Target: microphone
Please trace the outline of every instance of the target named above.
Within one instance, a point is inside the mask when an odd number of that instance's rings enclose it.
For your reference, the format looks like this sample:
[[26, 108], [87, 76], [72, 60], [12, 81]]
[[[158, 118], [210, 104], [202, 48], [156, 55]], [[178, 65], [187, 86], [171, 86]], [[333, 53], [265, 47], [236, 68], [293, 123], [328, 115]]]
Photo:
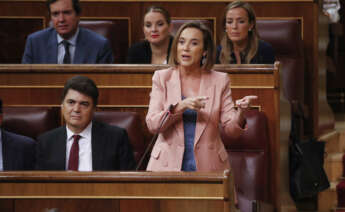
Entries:
[[174, 106], [170, 104], [169, 109], [164, 116], [159, 126], [157, 131], [154, 135], [149, 144], [146, 148], [144, 153], [142, 157], [141, 157], [139, 162], [136, 168], [136, 171], [138, 171], [147, 155], [149, 151], [153, 146], [154, 145], [157, 138], [159, 134], [161, 129], [167, 118], [171, 113], [171, 110], [172, 112]]

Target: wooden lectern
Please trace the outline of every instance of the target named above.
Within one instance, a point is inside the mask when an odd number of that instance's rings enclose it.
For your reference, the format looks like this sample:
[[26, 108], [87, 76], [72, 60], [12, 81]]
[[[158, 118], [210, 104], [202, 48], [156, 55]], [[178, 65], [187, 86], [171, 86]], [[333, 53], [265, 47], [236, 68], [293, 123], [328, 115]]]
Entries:
[[87, 212], [91, 211], [100, 212], [129, 212], [133, 211], [148, 212], [168, 212], [172, 211], [187, 212], [210, 212], [208, 211], [216, 212], [220, 211], [225, 212], [230, 212], [233, 205], [233, 177], [231, 172], [227, 170], [223, 172], [212, 173], [192, 172], [67, 172], [63, 171], [59, 172], [44, 172], [40, 171], [26, 172], [0, 172], [0, 212], [44, 212], [48, 211], [69, 212], [80, 211]]

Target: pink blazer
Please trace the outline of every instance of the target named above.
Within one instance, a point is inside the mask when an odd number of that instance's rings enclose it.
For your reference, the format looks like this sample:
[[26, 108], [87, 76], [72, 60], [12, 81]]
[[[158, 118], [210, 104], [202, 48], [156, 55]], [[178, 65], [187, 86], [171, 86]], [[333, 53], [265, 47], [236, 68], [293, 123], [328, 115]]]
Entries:
[[[229, 162], [228, 155], [222, 142], [219, 131], [219, 126], [224, 127], [224, 131], [230, 136], [238, 137], [244, 130], [237, 123], [238, 118], [235, 112], [236, 109], [232, 100], [230, 86], [229, 76], [225, 73], [204, 70], [202, 74], [201, 82], [199, 92], [199, 96], [207, 96], [209, 97], [204, 108], [198, 111], [195, 133], [194, 146], [194, 152], [197, 171], [217, 171], [226, 169], [230, 167]], [[160, 133], [153, 148], [147, 169], [151, 171], [181, 171], [184, 149], [184, 135], [182, 113], [175, 114], [169, 114], [165, 120], [160, 130]], [[169, 111], [169, 106], [174, 105], [181, 101], [181, 84], [179, 71], [172, 67], [167, 69], [156, 71], [153, 76], [153, 80], [148, 113], [146, 117], [146, 121], [148, 128], [152, 133], [156, 133], [164, 117]]]

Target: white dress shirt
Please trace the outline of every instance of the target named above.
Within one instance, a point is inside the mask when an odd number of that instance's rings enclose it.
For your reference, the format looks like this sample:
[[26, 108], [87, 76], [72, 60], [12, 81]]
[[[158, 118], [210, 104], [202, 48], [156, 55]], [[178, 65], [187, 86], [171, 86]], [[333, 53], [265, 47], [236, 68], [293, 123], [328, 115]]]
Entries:
[[[77, 28], [77, 30], [75, 34], [69, 39], [66, 41], [68, 41], [70, 45], [69, 44], [69, 48], [71, 59], [71, 63], [73, 63], [74, 59], [75, 52], [76, 48], [77, 37], [79, 33], [79, 28]], [[58, 51], [58, 64], [63, 64], [63, 60], [65, 53], [65, 48], [62, 42], [64, 39], [58, 34], [57, 33]]]
[[[77, 134], [81, 136], [79, 140], [79, 162], [78, 171], [92, 171], [92, 146], [91, 142], [92, 136], [92, 122], [90, 122], [90, 123], [81, 133]], [[73, 143], [73, 135], [76, 135], [66, 126], [67, 135], [66, 154], [66, 161], [65, 168], [67, 171], [68, 167], [69, 156], [71, 148], [71, 147]]]

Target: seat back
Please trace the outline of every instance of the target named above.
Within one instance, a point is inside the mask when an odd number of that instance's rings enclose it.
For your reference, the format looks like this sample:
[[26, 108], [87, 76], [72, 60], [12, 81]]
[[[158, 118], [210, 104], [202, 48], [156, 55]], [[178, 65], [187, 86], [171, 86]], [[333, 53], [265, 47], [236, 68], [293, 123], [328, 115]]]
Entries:
[[3, 121], [2, 126], [5, 130], [22, 135], [30, 137], [36, 139], [38, 135], [55, 128], [60, 126], [60, 108], [54, 107], [3, 107]]
[[231, 168], [234, 172], [234, 176], [237, 193], [237, 198], [241, 211], [249, 211], [249, 206], [245, 204], [250, 200], [259, 200], [272, 203], [272, 200], [269, 183], [271, 178], [270, 173], [270, 169], [272, 166], [269, 160], [270, 149], [269, 144], [268, 123], [265, 114], [256, 110], [250, 110], [244, 114], [246, 122], [246, 126], [247, 130], [237, 139], [230, 138], [222, 133], [222, 137], [225, 147], [228, 152], [230, 160]]
[[103, 36], [108, 39], [112, 48], [114, 57], [114, 63], [120, 64], [125, 63], [130, 40], [129, 25], [129, 19], [118, 19], [90, 20], [82, 19], [80, 22], [80, 26], [91, 30]]
[[0, 19], [0, 28], [5, 30], [1, 30], [0, 37], [0, 64], [4, 64], [21, 63], [21, 61], [25, 47], [25, 43], [28, 35], [36, 31], [43, 29], [44, 23], [44, 19], [41, 17], [28, 16], [24, 18], [21, 18], [17, 16], [10, 16], [6, 17], [2, 16]]
[[215, 33], [215, 20], [211, 19], [207, 19], [200, 17], [198, 20], [198, 18], [180, 19], [173, 19], [171, 20], [172, 30], [171, 32], [174, 36], [178, 30], [183, 24], [194, 20], [196, 21], [196, 20], [202, 23], [208, 27], [211, 31], [211, 32]]
[[283, 81], [282, 83], [284, 95], [289, 101], [296, 100], [302, 103], [304, 102], [304, 79], [305, 65], [304, 50], [302, 32], [302, 24], [300, 19], [257, 19], [257, 27], [260, 37], [264, 40], [270, 43], [273, 47], [276, 55], [276, 59], [280, 61], [282, 66], [281, 71], [282, 71]]
[[[96, 111], [94, 115], [94, 120], [101, 122], [107, 123], [113, 125], [126, 129], [132, 146], [136, 162], [138, 163], [144, 152], [146, 147], [145, 138], [143, 131], [143, 127], [141, 124], [141, 120], [140, 115], [134, 112], [107, 111]], [[146, 165], [144, 163], [141, 169], [145, 169]]]

